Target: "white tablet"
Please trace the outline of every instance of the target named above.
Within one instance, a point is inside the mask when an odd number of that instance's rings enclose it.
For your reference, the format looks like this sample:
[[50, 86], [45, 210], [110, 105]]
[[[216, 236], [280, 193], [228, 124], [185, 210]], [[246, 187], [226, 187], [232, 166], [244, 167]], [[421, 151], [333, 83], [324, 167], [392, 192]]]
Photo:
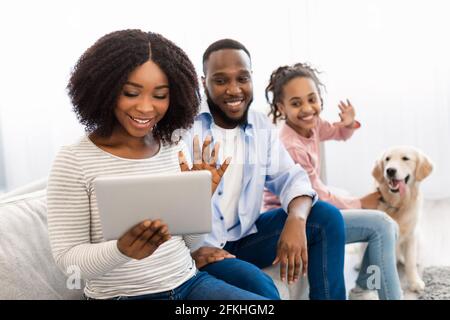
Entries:
[[171, 235], [195, 234], [211, 232], [211, 172], [205, 171], [182, 172], [171, 174], [161, 174], [134, 176], [97, 177], [94, 181], [94, 185], [101, 222], [104, 238], [108, 240], [114, 240], [119, 238], [133, 226], [147, 219], [153, 220], [160, 219], [167, 224]]

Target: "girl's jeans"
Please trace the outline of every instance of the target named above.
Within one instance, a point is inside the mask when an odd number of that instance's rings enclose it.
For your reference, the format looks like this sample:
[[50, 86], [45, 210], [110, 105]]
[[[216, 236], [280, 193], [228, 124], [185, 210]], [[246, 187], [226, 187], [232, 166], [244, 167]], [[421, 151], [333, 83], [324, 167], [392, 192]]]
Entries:
[[364, 242], [368, 243], [357, 280], [357, 285], [363, 289], [377, 289], [380, 299], [385, 300], [395, 300], [402, 299], [402, 291], [396, 265], [396, 241], [398, 237], [398, 224], [384, 212], [376, 210], [353, 209], [351, 210], [342, 210], [345, 224], [346, 238], [346, 243]]

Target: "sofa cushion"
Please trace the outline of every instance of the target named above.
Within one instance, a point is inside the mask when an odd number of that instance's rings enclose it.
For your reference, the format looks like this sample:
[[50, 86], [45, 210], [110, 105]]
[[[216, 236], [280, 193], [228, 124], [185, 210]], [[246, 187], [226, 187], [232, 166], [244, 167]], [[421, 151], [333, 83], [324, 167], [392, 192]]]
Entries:
[[46, 189], [42, 190], [11, 198], [3, 199], [0, 204], [0, 299], [77, 299], [81, 298], [82, 290], [69, 290], [66, 286], [67, 278], [56, 265], [52, 256], [47, 231]]
[[264, 272], [270, 276], [273, 280], [279, 292], [280, 296], [282, 300], [309, 300], [309, 285], [307, 277], [300, 277], [296, 283], [288, 285], [286, 282], [282, 282], [280, 278], [280, 265], [278, 264], [263, 269]]

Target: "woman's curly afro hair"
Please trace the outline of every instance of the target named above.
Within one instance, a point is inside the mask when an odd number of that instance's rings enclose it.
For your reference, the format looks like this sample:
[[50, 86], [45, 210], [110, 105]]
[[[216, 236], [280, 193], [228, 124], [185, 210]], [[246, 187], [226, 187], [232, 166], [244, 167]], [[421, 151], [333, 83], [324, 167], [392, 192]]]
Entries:
[[138, 30], [122, 30], [107, 34], [101, 38], [82, 55], [75, 66], [67, 87], [77, 117], [88, 133], [94, 132], [101, 136], [106, 137], [112, 134], [114, 127], [118, 124], [114, 112], [121, 91], [131, 72], [137, 67], [150, 60], [158, 65], [168, 78], [170, 90], [170, 104], [165, 116], [158, 123], [153, 132], [154, 137], [168, 143], [172, 143], [171, 138], [172, 132], [177, 129], [187, 129], [191, 126], [198, 111], [200, 103], [199, 85], [194, 66], [184, 51], [160, 34]]

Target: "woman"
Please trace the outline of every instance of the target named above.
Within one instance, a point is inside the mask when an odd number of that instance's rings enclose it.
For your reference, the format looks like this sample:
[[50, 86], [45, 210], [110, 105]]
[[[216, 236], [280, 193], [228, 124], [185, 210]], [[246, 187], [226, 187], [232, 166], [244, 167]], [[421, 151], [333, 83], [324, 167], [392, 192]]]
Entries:
[[[93, 183], [96, 177], [110, 175], [135, 175], [180, 172], [179, 157], [186, 161], [180, 153], [185, 146], [170, 140], [173, 130], [190, 128], [199, 105], [198, 83], [194, 67], [185, 53], [173, 43], [158, 34], [136, 30], [122, 30], [105, 35], [83, 54], [76, 65], [68, 85], [69, 94], [80, 122], [85, 126], [87, 135], [73, 145], [63, 147], [55, 159], [48, 183], [48, 224], [50, 240], [54, 257], [58, 265], [65, 271], [74, 266], [78, 267], [86, 284], [84, 294], [87, 299], [261, 299], [264, 298], [230, 285], [203, 272], [198, 271], [183, 237], [171, 236], [169, 228], [162, 220], [145, 220], [132, 228], [117, 240], [107, 242], [103, 238]], [[200, 169], [209, 169], [213, 174], [213, 191], [227, 167], [227, 162], [217, 169], [201, 159], [193, 159], [202, 162]], [[207, 140], [203, 148], [210, 147]], [[189, 170], [184, 163], [183, 170]], [[198, 141], [194, 146], [199, 150]]]

